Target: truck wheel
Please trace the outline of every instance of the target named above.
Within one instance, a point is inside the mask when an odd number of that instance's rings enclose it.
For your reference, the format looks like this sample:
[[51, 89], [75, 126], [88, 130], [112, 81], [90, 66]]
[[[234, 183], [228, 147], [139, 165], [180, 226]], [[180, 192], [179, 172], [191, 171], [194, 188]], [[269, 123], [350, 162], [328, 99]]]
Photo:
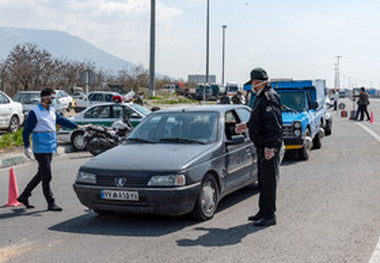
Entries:
[[80, 131], [76, 131], [78, 132], [74, 132], [71, 138], [71, 142], [75, 151], [81, 151], [85, 150], [87, 146], [86, 142], [83, 138], [84, 133]]
[[331, 124], [326, 124], [325, 129], [325, 135], [328, 136], [332, 134], [332, 129]]
[[197, 198], [195, 207], [192, 213], [193, 216], [199, 220], [204, 221], [211, 219], [214, 215], [217, 208], [218, 198], [218, 185], [215, 179], [211, 174], [207, 174], [204, 179], [201, 185], [201, 189], [200, 190]]
[[313, 148], [318, 149], [320, 149], [322, 146], [323, 136], [321, 136], [321, 132], [318, 132], [314, 139], [313, 140]]
[[306, 133], [306, 137], [304, 141], [304, 145], [303, 148], [300, 149], [298, 153], [300, 161], [301, 160], [305, 160], [305, 161], [309, 159], [311, 152], [312, 146], [313, 142], [312, 144], [311, 134], [309, 130], [307, 130]]
[[18, 117], [17, 116], [13, 116], [10, 121], [9, 128], [8, 127], [9, 132], [13, 133], [17, 132], [20, 126]]

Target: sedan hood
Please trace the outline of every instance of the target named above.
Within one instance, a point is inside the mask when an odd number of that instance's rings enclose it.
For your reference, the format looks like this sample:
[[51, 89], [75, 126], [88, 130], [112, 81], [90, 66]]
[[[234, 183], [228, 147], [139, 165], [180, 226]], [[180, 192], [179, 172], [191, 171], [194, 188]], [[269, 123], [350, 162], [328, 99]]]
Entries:
[[155, 144], [127, 143], [129, 144], [124, 144], [103, 153], [91, 159], [82, 166], [83, 169], [101, 169], [124, 170], [133, 171], [137, 170], [152, 171], [179, 171], [187, 164], [195, 159], [202, 154], [213, 148], [213, 145], [178, 144]]

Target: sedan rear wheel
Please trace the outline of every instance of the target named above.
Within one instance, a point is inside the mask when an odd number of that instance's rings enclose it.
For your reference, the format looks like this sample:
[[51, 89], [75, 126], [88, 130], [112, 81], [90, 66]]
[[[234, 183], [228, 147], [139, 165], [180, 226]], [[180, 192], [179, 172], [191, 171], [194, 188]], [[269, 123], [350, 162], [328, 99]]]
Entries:
[[219, 192], [218, 194], [218, 187], [217, 183], [215, 179], [211, 174], [207, 174], [202, 182], [200, 192], [199, 192], [195, 207], [192, 213], [193, 216], [198, 219], [204, 221], [211, 219], [214, 215], [217, 208]]
[[13, 116], [10, 121], [9, 128], [9, 132], [10, 132], [14, 133], [18, 131], [20, 124], [19, 125], [19, 120], [17, 116]]

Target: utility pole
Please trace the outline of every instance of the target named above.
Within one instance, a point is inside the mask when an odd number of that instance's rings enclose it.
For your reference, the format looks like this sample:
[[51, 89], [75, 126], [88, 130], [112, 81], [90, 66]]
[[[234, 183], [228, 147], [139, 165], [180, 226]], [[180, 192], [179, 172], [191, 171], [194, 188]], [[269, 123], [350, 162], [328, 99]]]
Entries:
[[338, 90], [340, 89], [340, 58], [341, 60], [342, 56], [336, 56], [337, 61], [335, 65], [336, 65], [336, 72], [335, 81], [335, 85]]
[[222, 84], [224, 88], [225, 84], [224, 79], [225, 75], [225, 31], [227, 27], [227, 25], [222, 25]]
[[156, 5], [155, 0], [151, 0], [151, 9], [150, 38], [150, 56], [149, 77], [149, 88], [150, 96], [155, 96], [155, 13]]
[[210, 5], [209, 0], [207, 0], [206, 21], [206, 82], [203, 91], [203, 102], [207, 101], [206, 100], [206, 85], [208, 85], [209, 81], [209, 27], [210, 25], [209, 20], [210, 20], [209, 16], [210, 10]]

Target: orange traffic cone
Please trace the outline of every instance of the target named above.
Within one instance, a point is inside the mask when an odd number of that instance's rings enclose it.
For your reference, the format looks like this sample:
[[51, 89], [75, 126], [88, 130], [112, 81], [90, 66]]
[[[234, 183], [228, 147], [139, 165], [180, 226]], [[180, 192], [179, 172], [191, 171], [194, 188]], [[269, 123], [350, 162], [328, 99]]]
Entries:
[[8, 199], [8, 203], [4, 205], [6, 206], [4, 207], [12, 207], [21, 206], [22, 204], [17, 201], [18, 194], [18, 190], [16, 178], [14, 170], [11, 167], [9, 174], [9, 182]]
[[371, 114], [370, 123], [374, 123], [374, 115], [372, 111]]

